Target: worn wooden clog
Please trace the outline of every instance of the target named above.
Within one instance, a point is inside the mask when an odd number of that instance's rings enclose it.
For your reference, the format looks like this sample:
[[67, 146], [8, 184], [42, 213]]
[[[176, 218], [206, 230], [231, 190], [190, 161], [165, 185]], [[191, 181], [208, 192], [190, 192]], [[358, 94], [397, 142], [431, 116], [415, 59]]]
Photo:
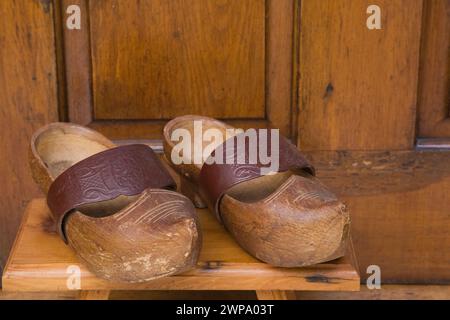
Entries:
[[[275, 266], [290, 267], [306, 266], [335, 259], [344, 255], [349, 234], [350, 218], [345, 205], [314, 176], [314, 169], [300, 153], [297, 148], [280, 135], [278, 142], [279, 146], [279, 166], [276, 173], [260, 175], [261, 162], [254, 165], [237, 164], [238, 154], [245, 154], [246, 160], [250, 158], [249, 143], [242, 150], [236, 147], [240, 138], [246, 133], [227, 133], [232, 127], [220, 121], [205, 117], [188, 115], [176, 118], [167, 123], [164, 129], [165, 158], [182, 177], [181, 191], [191, 198], [196, 206], [201, 207], [206, 205], [210, 208], [243, 248], [256, 258]], [[231, 148], [224, 144], [211, 145], [218, 133], [227, 138], [227, 142], [233, 140], [231, 156], [227, 152]], [[235, 159], [230, 163], [218, 164], [211, 161], [222, 153], [224, 159]], [[269, 146], [272, 140], [270, 132], [263, 137], [261, 131], [255, 131], [259, 139], [266, 139]], [[209, 129], [216, 129], [200, 142], [196, 139]], [[180, 148], [180, 144], [187, 143], [182, 139], [190, 139], [191, 148]], [[207, 163], [198, 163], [194, 159], [202, 159]], [[211, 156], [205, 159], [205, 152]], [[197, 127], [201, 123], [201, 130]]]
[[152, 150], [147, 145], [130, 145], [118, 147], [105, 137], [97, 132], [78, 125], [66, 123], [53, 123], [37, 131], [32, 137], [30, 152], [30, 163], [34, 179], [47, 196], [47, 201], [55, 223], [56, 230], [64, 241], [68, 243], [88, 268], [99, 277], [116, 281], [141, 282], [182, 272], [194, 266], [197, 261], [201, 244], [201, 236], [194, 206], [188, 198], [174, 191], [175, 183]]

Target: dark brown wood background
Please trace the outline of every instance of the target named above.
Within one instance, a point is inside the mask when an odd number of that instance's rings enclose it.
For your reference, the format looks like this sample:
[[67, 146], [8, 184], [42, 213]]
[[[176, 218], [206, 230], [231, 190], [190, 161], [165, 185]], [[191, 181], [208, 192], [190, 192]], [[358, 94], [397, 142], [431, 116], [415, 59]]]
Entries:
[[[1, 136], [0, 176], [3, 183], [0, 205], [0, 259], [4, 265], [26, 202], [39, 194], [31, 179], [27, 163], [28, 141], [33, 130], [51, 121], [72, 121], [96, 128], [114, 139], [159, 139], [165, 121], [174, 116], [190, 113], [218, 117], [239, 126], [278, 127], [304, 149], [317, 166], [319, 176], [346, 200], [351, 209], [353, 220], [352, 232], [363, 279], [368, 265], [381, 265], [383, 282], [450, 283], [450, 200], [450, 153], [443, 148], [450, 137], [449, 114], [449, 78], [450, 0], [377, 0], [382, 12], [382, 30], [367, 30], [366, 25], [368, 0], [196, 0], [186, 1], [132, 0], [60, 1], [40, 0], [20, 1], [6, 0], [0, 2], [0, 65]], [[69, 31], [63, 28], [67, 4], [79, 4], [82, 9], [82, 30]], [[434, 139], [441, 144], [441, 151], [417, 150], [418, 138]]]

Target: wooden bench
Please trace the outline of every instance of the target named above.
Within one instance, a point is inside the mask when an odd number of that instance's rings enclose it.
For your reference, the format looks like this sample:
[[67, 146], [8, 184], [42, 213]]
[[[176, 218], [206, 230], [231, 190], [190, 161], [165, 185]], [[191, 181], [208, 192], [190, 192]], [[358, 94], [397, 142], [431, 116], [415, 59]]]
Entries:
[[[52, 232], [50, 216], [44, 199], [34, 199], [28, 206], [3, 274], [3, 290], [19, 292], [42, 291], [67, 291], [71, 289], [81, 290], [80, 297], [86, 299], [107, 299], [111, 290], [255, 290], [259, 299], [289, 299], [294, 297], [293, 291], [358, 291], [360, 287], [360, 280], [351, 243], [346, 257], [330, 262], [304, 268], [276, 268], [260, 262], [244, 252], [206, 209], [198, 209], [203, 233], [203, 246], [198, 265], [195, 269], [179, 275], [167, 277], [143, 283], [124, 283], [110, 282], [99, 278], [90, 273], [77, 258], [73, 251], [60, 240], [56, 233]], [[80, 275], [77, 288], [70, 288], [74, 277]]]

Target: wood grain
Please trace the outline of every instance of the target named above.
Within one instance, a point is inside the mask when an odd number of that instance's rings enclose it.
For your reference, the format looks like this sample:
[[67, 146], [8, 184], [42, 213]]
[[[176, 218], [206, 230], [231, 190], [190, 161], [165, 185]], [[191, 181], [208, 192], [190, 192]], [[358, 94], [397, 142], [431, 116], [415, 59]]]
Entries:
[[78, 0], [62, 2], [58, 26], [64, 27], [67, 15], [65, 10], [69, 4], [79, 4], [82, 14], [81, 30], [62, 29], [64, 37], [56, 44], [64, 57], [64, 65], [59, 68], [65, 72], [66, 84], [59, 84], [65, 92], [67, 103], [62, 98], [62, 112], [72, 122], [90, 126], [114, 139], [144, 138], [149, 139], [161, 138], [162, 123], [176, 115], [197, 113], [207, 114], [231, 121], [243, 122], [245, 127], [256, 126], [275, 127], [288, 137], [295, 135], [296, 118], [291, 110], [297, 90], [297, 74], [294, 70], [294, 62], [299, 58], [293, 34], [298, 28], [298, 16], [294, 12], [296, 4], [293, 0], [243, 1], [201, 0], [190, 3], [182, 1], [129, 1], [126, 5], [117, 1], [95, 1]]
[[418, 102], [418, 133], [421, 137], [450, 138], [450, 33], [450, 1], [446, 0], [430, 0], [424, 2], [424, 13], [421, 58], [419, 81]]
[[0, 289], [0, 300], [73, 300], [79, 298], [79, 292], [75, 291], [71, 291], [49, 292], [6, 292]]
[[37, 128], [51, 121], [56, 121], [58, 117], [57, 110], [56, 73], [54, 48], [53, 41], [54, 33], [52, 16], [53, 12], [52, 1], [0, 1], [0, 91], [1, 102], [0, 115], [0, 124], [2, 131], [0, 138], [0, 144], [2, 148], [0, 155], [0, 173], [1, 181], [9, 187], [2, 187], [2, 196], [0, 200], [0, 265], [4, 265], [21, 219], [22, 213], [28, 201], [34, 196], [40, 194], [32, 181], [31, 175], [27, 163], [27, 151], [31, 134]]
[[45, 226], [49, 213], [44, 199], [38, 199], [31, 202], [25, 214], [25, 221], [14, 246], [13, 252], [5, 269], [3, 277], [3, 291], [67, 291], [67, 266], [78, 265], [81, 270], [81, 290], [143, 290], [147, 289], [168, 290], [328, 290], [359, 290], [359, 276], [352, 266], [349, 259], [345, 258], [322, 264], [305, 268], [276, 268], [257, 261], [242, 250], [207, 210], [198, 210], [204, 236], [203, 247], [197, 268], [180, 275], [158, 279], [149, 282], [136, 284], [111, 282], [97, 278], [80, 263], [72, 250], [59, 239], [56, 233], [49, 233]]
[[[185, 290], [181, 291], [177, 291], [173, 290], [169, 291], [161, 291], [163, 290], [152, 291], [138, 290], [140, 291], [121, 290], [119, 291], [111, 291], [109, 297], [110, 300], [255, 300], [256, 296], [254, 291], [204, 291], [200, 290], [194, 291]], [[73, 300], [82, 298], [82, 292], [78, 291], [29, 292], [7, 292], [0, 290], [0, 300]]]
[[[89, 127], [100, 132], [109, 138], [114, 140], [133, 139], [156, 139], [162, 141], [162, 133], [164, 126], [168, 121], [162, 120], [147, 121], [145, 120], [131, 120], [97, 121], [93, 120], [89, 125]], [[265, 119], [261, 120], [249, 119], [251, 120], [239, 119], [231, 119], [226, 121], [227, 122], [235, 127], [244, 129], [253, 128], [268, 128], [272, 125]]]
[[450, 235], [447, 230], [450, 223], [450, 204], [448, 200], [450, 189], [450, 152], [440, 151], [354, 152], [308, 152], [309, 159], [316, 165], [318, 177], [344, 200], [352, 215], [352, 236], [360, 268], [361, 279], [367, 278], [366, 268], [370, 265], [379, 265], [381, 269], [383, 283], [433, 283], [442, 284], [449, 283], [450, 275], [449, 263], [450, 259]]
[[294, 300], [296, 299], [296, 295], [294, 291], [281, 291], [277, 290], [279, 291], [257, 291], [256, 293], [258, 300]]
[[265, 1], [211, 1], [207, 0], [191, 1], [162, 1], [113, 1], [89, 1], [93, 76], [94, 115], [98, 119], [167, 119], [190, 112], [225, 118], [265, 118], [264, 100], [265, 40]]
[[267, 117], [272, 127], [280, 128], [280, 133], [290, 138], [292, 134], [291, 125], [292, 117], [293, 95], [295, 76], [293, 73], [294, 60], [298, 53], [294, 49], [294, 32], [296, 25], [294, 10], [295, 10], [294, 0], [266, 0], [268, 14], [266, 46], [266, 81], [267, 85], [266, 100], [266, 109]]
[[[60, 15], [61, 19], [60, 26], [62, 29], [63, 37], [58, 49], [62, 51], [64, 56], [64, 65], [59, 67], [64, 69], [65, 75], [65, 86], [67, 106], [65, 105], [68, 120], [75, 123], [86, 125], [90, 123], [92, 118], [92, 89], [91, 58], [90, 54], [89, 21], [89, 17], [87, 9], [87, 0], [61, 0]], [[81, 30], [69, 30], [66, 26], [66, 20], [68, 16], [66, 10], [71, 5], [79, 5], [81, 14]]]
[[408, 149], [413, 146], [415, 133], [415, 113], [422, 5], [421, 0], [381, 0], [376, 3], [381, 8], [382, 20], [382, 30], [369, 30], [366, 26], [367, 8], [374, 1], [364, 0], [325, 0], [321, 1], [307, 0], [301, 2], [300, 69], [299, 137], [298, 142], [303, 149], [316, 150], [361, 150]]
[[90, 291], [81, 291], [79, 297], [80, 300], [108, 300], [110, 295], [110, 291], [108, 290], [94, 290]]
[[[301, 300], [388, 300], [394, 299], [401, 300], [446, 300], [450, 299], [450, 285], [382, 285], [381, 290], [369, 290], [365, 285], [361, 285], [359, 292], [339, 292], [307, 291], [296, 292], [296, 299]], [[178, 300], [255, 300], [255, 293], [248, 291], [146, 291], [142, 290], [140, 291], [112, 291], [110, 297], [111, 300], [165, 300], [171, 299]], [[30, 300], [43, 299], [47, 300], [64, 299], [77, 299], [79, 296], [76, 291], [64, 292], [5, 292], [0, 290], [0, 300]]]

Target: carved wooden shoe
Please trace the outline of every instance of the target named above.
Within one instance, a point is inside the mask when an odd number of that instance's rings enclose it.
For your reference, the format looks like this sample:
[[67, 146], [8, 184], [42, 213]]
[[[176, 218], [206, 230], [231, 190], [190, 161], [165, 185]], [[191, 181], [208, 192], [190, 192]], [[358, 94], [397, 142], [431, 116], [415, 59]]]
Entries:
[[47, 202], [51, 210], [57, 231], [63, 240], [67, 242], [90, 270], [99, 277], [110, 280], [130, 282], [141, 282], [182, 272], [196, 265], [201, 245], [201, 236], [194, 206], [188, 198], [174, 191], [175, 183], [151, 149], [145, 145], [130, 145], [117, 147], [109, 140], [97, 132], [81, 126], [65, 123], [53, 123], [37, 131], [32, 138], [30, 152], [30, 163], [34, 179], [47, 196]]
[[[231, 145], [218, 143], [211, 148], [211, 143], [221, 135], [227, 138], [227, 129], [233, 129], [224, 123], [210, 118], [198, 116], [184, 116], [173, 119], [164, 127], [165, 156], [173, 168], [183, 177], [181, 191], [191, 198], [195, 205], [201, 207], [206, 205], [210, 208], [243, 248], [256, 258], [275, 266], [292, 267], [306, 266], [335, 259], [344, 255], [349, 234], [350, 218], [345, 205], [314, 176], [314, 169], [300, 153], [297, 148], [283, 137], [273, 140], [270, 132], [264, 135], [261, 130], [255, 131], [258, 141], [263, 140], [268, 147], [278, 141], [279, 153], [279, 167], [271, 174], [261, 174], [262, 163], [250, 164], [249, 137], [243, 149], [238, 147], [238, 142], [245, 134], [228, 133], [228, 141], [234, 141]], [[222, 159], [231, 159], [230, 165], [224, 160], [222, 164], [212, 163], [219, 155], [223, 155]], [[193, 141], [209, 129], [216, 129], [206, 134], [206, 141]], [[192, 148], [182, 148], [185, 139], [191, 139]], [[237, 162], [238, 154], [245, 155], [246, 163]], [[207, 163], [198, 162], [194, 159], [205, 159], [205, 152], [209, 157]]]

